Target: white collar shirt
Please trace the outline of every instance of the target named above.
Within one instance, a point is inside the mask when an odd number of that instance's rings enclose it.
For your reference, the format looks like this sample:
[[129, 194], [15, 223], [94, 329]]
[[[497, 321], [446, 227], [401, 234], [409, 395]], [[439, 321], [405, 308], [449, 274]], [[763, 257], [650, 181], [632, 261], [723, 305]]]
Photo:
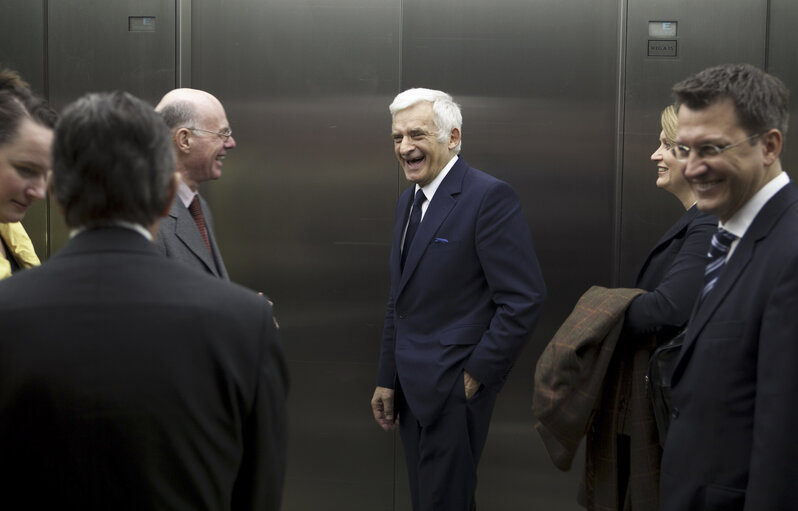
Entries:
[[725, 223], [719, 221], [719, 227], [733, 234], [737, 237], [732, 243], [726, 258], [728, 260], [751, 225], [760, 211], [769, 200], [785, 186], [790, 183], [790, 177], [783, 171], [766, 184], [750, 199]]

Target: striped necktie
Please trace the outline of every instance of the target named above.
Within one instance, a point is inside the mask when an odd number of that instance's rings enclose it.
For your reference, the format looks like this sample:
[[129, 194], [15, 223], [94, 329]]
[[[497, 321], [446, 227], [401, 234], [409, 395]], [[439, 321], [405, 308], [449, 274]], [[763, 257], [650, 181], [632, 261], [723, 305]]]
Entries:
[[738, 237], [719, 227], [711, 240], [710, 247], [707, 255], [708, 263], [705, 269], [704, 282], [701, 297], [702, 301], [706, 296], [714, 287], [725, 264], [732, 242]]

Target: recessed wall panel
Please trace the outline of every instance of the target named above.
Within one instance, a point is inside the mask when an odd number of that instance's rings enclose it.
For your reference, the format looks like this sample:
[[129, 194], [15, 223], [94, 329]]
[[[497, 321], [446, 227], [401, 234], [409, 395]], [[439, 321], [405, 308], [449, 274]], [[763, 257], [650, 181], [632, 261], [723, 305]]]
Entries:
[[[549, 299], [537, 331], [515, 366], [497, 404], [479, 472], [478, 507], [494, 510], [526, 509], [574, 510], [583, 459], [578, 457], [569, 473], [558, 472], [548, 459], [535, 432], [531, 404], [533, 374], [538, 355], [584, 291], [592, 284], [610, 285], [611, 273], [615, 179], [615, 143], [618, 47], [617, 1], [535, 2], [503, 1], [498, 4], [473, 0], [405, 0], [403, 11], [402, 88], [425, 87], [446, 90], [463, 106], [462, 157], [472, 165], [511, 183], [521, 198], [549, 292]], [[397, 492], [397, 509], [409, 509], [406, 487]]]
[[289, 457], [284, 510], [338, 509], [370, 511], [393, 510], [395, 435], [382, 432], [373, 420], [369, 403], [375, 384], [377, 359], [388, 288], [388, 258], [397, 190], [397, 166], [393, 157], [388, 104], [398, 88], [400, 68], [400, 2], [395, 0], [247, 0], [232, 2], [195, 1], [192, 6], [192, 86], [214, 93], [224, 103], [238, 146], [228, 154], [221, 180], [200, 186], [213, 208], [217, 237], [233, 280], [267, 294], [274, 302], [293, 378], [289, 401]]
[[[625, 67], [624, 122], [620, 135], [623, 143], [621, 225], [619, 263], [620, 285], [633, 286], [638, 272], [648, 253], [660, 237], [685, 211], [675, 196], [656, 187], [657, 169], [649, 156], [659, 147], [660, 111], [674, 100], [670, 92], [673, 84], [704, 68], [725, 63], [745, 62], [764, 67], [767, 20], [767, 0], [716, 0], [701, 2], [678, 0], [663, 2], [651, 0], [629, 0]], [[677, 21], [679, 30], [676, 35], [662, 38], [678, 41], [678, 57], [647, 55], [648, 41], [653, 39], [649, 32], [649, 22], [654, 21]]]

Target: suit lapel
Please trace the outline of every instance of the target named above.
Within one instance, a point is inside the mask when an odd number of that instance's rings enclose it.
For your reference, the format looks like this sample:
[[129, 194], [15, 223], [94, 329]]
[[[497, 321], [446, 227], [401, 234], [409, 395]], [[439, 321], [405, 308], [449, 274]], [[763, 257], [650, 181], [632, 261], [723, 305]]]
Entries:
[[662, 246], [668, 243], [684, 229], [688, 226], [691, 221], [699, 214], [695, 204], [684, 214], [680, 218], [676, 223], [669, 228], [666, 232], [658, 241], [648, 255], [637, 277], [638, 284], [645, 273], [650, 262], [655, 254], [660, 250]]
[[443, 180], [432, 199], [416, 233], [405, 262], [405, 266], [401, 276], [398, 295], [414, 272], [434, 235], [454, 207], [457, 202], [457, 197], [462, 189], [463, 178], [468, 167], [462, 158], [459, 158]]
[[211, 254], [208, 250], [199, 232], [199, 230], [191, 214], [179, 198], [174, 202], [169, 215], [176, 219], [175, 228], [175, 236], [193, 253], [197, 256], [214, 275], [219, 276], [218, 270]]
[[400, 197], [397, 203], [396, 218], [395, 222], [390, 260], [392, 281], [392, 288], [398, 290], [401, 276], [400, 262], [401, 256], [401, 245], [404, 228], [407, 223], [413, 196], [414, 194], [415, 186], [410, 186]]
[[215, 235], [213, 217], [210, 208], [205, 200], [201, 195], [200, 198], [201, 205], [206, 222], [206, 228], [213, 255], [212, 258], [215, 262], [215, 268], [217, 271], [219, 276], [228, 281], [229, 279], [221, 254], [221, 252], [215, 240]]
[[767, 236], [789, 205], [798, 200], [798, 192], [791, 182], [771, 198], [757, 215], [726, 264], [714, 288], [702, 302], [697, 303], [691, 316], [685, 341], [674, 371], [674, 382], [689, 357], [697, 338], [704, 328], [715, 311], [730, 291], [753, 257], [757, 244]]

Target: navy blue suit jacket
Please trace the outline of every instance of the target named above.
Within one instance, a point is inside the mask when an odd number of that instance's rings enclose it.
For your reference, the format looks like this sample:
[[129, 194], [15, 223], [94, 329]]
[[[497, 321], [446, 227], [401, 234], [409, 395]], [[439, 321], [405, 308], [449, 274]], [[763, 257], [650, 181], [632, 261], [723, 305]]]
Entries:
[[432, 422], [456, 383], [463, 384], [463, 370], [484, 385], [498, 390], [536, 324], [545, 298], [545, 287], [528, 228], [518, 197], [509, 185], [469, 166], [460, 157], [441, 183], [429, 205], [409, 251], [403, 272], [399, 269], [401, 240], [412, 202], [414, 186], [405, 191], [398, 200], [390, 261], [391, 289], [386, 311], [377, 385], [393, 389], [397, 376], [406, 401], [423, 425]]
[[669, 430], [663, 457], [660, 494], [662, 511], [719, 510], [795, 510], [798, 475], [798, 445], [795, 435], [798, 430], [798, 250], [798, 190], [790, 183], [769, 200], [759, 213], [729, 259], [714, 289], [693, 311], [681, 354], [673, 376], [673, 399], [678, 410]]

